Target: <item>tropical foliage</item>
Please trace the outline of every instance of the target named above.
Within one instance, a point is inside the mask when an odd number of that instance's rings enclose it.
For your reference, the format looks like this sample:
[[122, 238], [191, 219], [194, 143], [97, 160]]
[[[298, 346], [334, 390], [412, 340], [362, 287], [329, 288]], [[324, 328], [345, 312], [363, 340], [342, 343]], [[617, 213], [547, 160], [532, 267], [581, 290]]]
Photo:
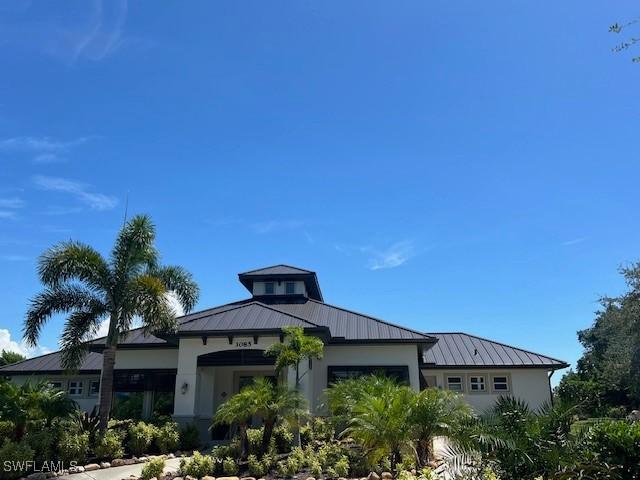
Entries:
[[0, 354], [0, 367], [3, 366], [19, 362], [25, 360], [26, 358], [25, 356], [19, 353], [11, 351], [5, 350], [3, 349]]
[[579, 404], [582, 416], [610, 416], [620, 407], [627, 411], [640, 407], [640, 262], [621, 270], [627, 286], [627, 292], [617, 297], [605, 297], [601, 299], [601, 306], [591, 327], [578, 332], [578, 337], [584, 348], [584, 353], [578, 362], [576, 371], [565, 375], [556, 391], [557, 395], [564, 400]]
[[155, 246], [155, 228], [148, 216], [140, 215], [129, 220], [120, 231], [109, 257], [105, 258], [91, 246], [78, 242], [63, 242], [47, 250], [39, 259], [38, 274], [45, 289], [33, 298], [25, 320], [25, 340], [32, 345], [36, 344], [43, 326], [52, 315], [59, 313], [68, 314], [61, 340], [63, 365], [67, 368], [76, 368], [86, 354], [86, 341], [96, 334], [103, 320], [109, 320], [103, 359], [100, 398], [100, 428], [106, 429], [111, 407], [113, 388], [113, 372], [118, 341], [133, 325], [134, 319], [139, 318], [148, 331], [172, 331], [176, 329], [175, 312], [170, 303], [169, 296], [172, 292], [186, 313], [193, 308], [198, 298], [198, 287], [188, 272], [180, 267], [160, 265], [158, 252]]

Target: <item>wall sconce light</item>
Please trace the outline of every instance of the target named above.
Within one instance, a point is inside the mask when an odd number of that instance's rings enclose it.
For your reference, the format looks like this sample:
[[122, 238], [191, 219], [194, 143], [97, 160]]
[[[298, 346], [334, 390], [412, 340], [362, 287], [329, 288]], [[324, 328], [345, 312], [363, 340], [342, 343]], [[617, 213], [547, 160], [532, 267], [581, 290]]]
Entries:
[[221, 394], [221, 396], [223, 399], [226, 398], [227, 394], [224, 390]]
[[185, 395], [188, 389], [188, 383], [186, 382], [184, 382], [181, 387], [181, 393]]

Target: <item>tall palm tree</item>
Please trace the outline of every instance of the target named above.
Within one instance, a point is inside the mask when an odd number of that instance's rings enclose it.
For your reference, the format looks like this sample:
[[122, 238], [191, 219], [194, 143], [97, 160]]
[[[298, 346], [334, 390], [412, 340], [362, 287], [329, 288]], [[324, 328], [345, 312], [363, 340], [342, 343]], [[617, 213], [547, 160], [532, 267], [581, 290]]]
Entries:
[[298, 390], [290, 390], [284, 386], [280, 385], [275, 385], [265, 377], [255, 379], [253, 384], [249, 385], [247, 388], [255, 400], [255, 414], [261, 417], [264, 427], [261, 450], [264, 454], [268, 449], [275, 425], [281, 419], [298, 419], [304, 412], [304, 407], [305, 403], [304, 399]]
[[246, 458], [249, 448], [247, 433], [251, 418], [256, 412], [256, 400], [251, 389], [245, 386], [238, 394], [233, 396], [228, 400], [220, 405], [217, 409], [213, 419], [213, 425], [217, 425], [224, 424], [237, 426], [241, 445], [241, 457]]
[[96, 335], [103, 319], [109, 321], [103, 356], [99, 410], [101, 432], [106, 429], [112, 403], [113, 375], [117, 343], [131, 327], [135, 318], [139, 318], [148, 332], [171, 332], [176, 330], [176, 313], [169, 303], [168, 293], [173, 292], [185, 311], [190, 311], [197, 301], [199, 289], [189, 273], [181, 267], [159, 265], [159, 254], [155, 247], [155, 227], [148, 216], [139, 215], [126, 222], [119, 233], [109, 258], [105, 258], [91, 246], [78, 242], [63, 242], [47, 250], [39, 259], [38, 272], [45, 289], [32, 299], [25, 319], [24, 334], [27, 344], [36, 345], [43, 325], [53, 314], [68, 313], [61, 340], [63, 366], [68, 369], [77, 368], [87, 351], [87, 340]]
[[[300, 364], [305, 360], [321, 359], [323, 355], [324, 345], [322, 340], [316, 337], [306, 335], [302, 327], [287, 326], [282, 328], [285, 338], [285, 342], [273, 344], [265, 351], [265, 355], [276, 356], [275, 365], [276, 373], [281, 374], [285, 368], [293, 367], [295, 374], [295, 390], [299, 391], [302, 377], [309, 371], [300, 376]], [[301, 444], [300, 431], [299, 426], [300, 420], [299, 415], [296, 419], [295, 437], [297, 446]]]

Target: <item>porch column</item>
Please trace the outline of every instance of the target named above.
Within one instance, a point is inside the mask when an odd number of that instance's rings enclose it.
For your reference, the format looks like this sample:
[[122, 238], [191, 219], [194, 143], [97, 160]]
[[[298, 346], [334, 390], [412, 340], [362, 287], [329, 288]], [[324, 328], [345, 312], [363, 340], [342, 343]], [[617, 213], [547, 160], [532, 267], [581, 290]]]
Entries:
[[197, 374], [197, 355], [193, 350], [182, 345], [183, 341], [181, 338], [178, 359], [178, 365], [176, 377], [174, 400], [174, 412], [173, 417], [179, 424], [183, 425], [193, 422], [196, 412]]

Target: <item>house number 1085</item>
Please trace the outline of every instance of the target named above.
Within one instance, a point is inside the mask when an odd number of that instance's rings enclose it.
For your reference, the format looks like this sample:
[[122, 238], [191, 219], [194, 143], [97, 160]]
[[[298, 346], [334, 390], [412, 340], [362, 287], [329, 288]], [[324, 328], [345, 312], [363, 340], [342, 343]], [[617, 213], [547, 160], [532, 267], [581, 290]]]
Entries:
[[236, 342], [236, 347], [243, 348], [247, 348], [252, 346], [252, 342], [250, 341], [238, 341], [240, 342]]

